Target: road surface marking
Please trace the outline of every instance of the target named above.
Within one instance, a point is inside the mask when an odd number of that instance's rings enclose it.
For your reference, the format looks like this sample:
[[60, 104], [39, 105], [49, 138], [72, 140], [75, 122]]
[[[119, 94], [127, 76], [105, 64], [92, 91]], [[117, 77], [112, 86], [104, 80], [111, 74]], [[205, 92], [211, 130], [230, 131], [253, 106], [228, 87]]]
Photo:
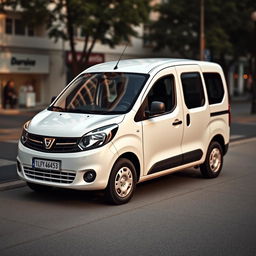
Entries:
[[230, 139], [232, 140], [237, 139], [244, 138], [245, 136], [246, 135], [241, 135], [233, 134], [235, 135], [231, 135]]
[[253, 138], [247, 138], [231, 142], [231, 144], [230, 142], [231, 146], [235, 146], [241, 144], [252, 142], [256, 141], [256, 137], [251, 137]]
[[13, 161], [4, 159], [0, 159], [0, 167], [12, 165], [16, 164], [16, 161]]
[[20, 140], [9, 140], [4, 142], [9, 143], [19, 144], [18, 143], [18, 141]]
[[15, 180], [17, 181], [12, 181], [8, 182], [0, 183], [0, 191], [8, 190], [11, 189], [18, 188], [26, 186], [26, 183], [25, 182], [20, 180]]

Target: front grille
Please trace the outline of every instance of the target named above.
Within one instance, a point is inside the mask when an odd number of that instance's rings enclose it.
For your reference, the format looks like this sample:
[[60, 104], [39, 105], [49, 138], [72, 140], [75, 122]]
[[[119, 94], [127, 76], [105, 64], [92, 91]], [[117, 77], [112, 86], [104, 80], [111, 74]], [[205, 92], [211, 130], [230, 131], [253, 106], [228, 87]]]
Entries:
[[[73, 137], [52, 137], [44, 136], [28, 133], [27, 140], [25, 144], [27, 147], [35, 150], [44, 152], [63, 153], [68, 153], [77, 152], [81, 151], [79, 147], [78, 148], [79, 139], [81, 138]], [[56, 139], [50, 148], [50, 149], [45, 148], [44, 140], [45, 138], [49, 138]]]
[[66, 184], [70, 184], [74, 181], [76, 174], [75, 172], [67, 171], [46, 170], [32, 168], [30, 167], [24, 166], [24, 172], [27, 177], [31, 179], [44, 181], [56, 183]]

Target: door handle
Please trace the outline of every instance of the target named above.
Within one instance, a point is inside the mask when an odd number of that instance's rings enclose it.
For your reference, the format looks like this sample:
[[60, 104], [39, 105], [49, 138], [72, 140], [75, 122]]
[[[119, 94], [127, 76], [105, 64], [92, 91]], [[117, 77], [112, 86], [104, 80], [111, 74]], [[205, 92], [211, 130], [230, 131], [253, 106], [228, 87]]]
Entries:
[[171, 124], [175, 126], [178, 125], [182, 124], [182, 121], [177, 119]]
[[186, 121], [188, 127], [190, 124], [190, 114], [187, 114], [186, 117]]

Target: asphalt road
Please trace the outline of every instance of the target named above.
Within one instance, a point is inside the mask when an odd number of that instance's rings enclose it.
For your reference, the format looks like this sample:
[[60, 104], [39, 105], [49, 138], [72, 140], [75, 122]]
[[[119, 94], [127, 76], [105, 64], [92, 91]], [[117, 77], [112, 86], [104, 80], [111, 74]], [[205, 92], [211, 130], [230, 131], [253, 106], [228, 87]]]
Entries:
[[256, 233], [256, 198], [255, 141], [231, 146], [229, 152], [225, 158], [223, 171], [217, 179], [206, 180], [202, 178], [197, 170], [192, 169], [168, 176], [139, 185], [132, 201], [126, 205], [118, 206], [111, 206], [105, 204], [100, 194], [94, 193], [56, 190], [49, 194], [39, 195], [31, 191], [26, 187], [0, 192], [0, 256], [12, 255], [87, 255], [197, 255], [244, 255], [256, 256], [256, 245], [255, 241]]
[[3, 183], [9, 181], [17, 180], [18, 178], [16, 171], [16, 166], [17, 146], [17, 142], [22, 130], [23, 124], [27, 121], [31, 119], [37, 112], [33, 111], [29, 112], [24, 112], [18, 113], [4, 114], [0, 113], [0, 183]]

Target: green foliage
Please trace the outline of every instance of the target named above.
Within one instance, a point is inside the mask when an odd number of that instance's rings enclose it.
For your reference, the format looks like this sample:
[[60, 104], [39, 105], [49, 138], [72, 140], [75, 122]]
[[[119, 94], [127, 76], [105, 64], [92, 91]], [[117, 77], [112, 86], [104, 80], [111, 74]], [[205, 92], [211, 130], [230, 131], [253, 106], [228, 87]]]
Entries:
[[[247, 55], [250, 51], [252, 43], [250, 39], [253, 28], [253, 23], [250, 17], [252, 11], [256, 10], [256, 0], [245, 0], [241, 1], [233, 0], [205, 0], [205, 28], [206, 48], [210, 50], [214, 59], [218, 59], [225, 54], [231, 55], [235, 58]], [[177, 1], [173, 0], [169, 0], [162, 3], [155, 8], [160, 14], [159, 19], [151, 24], [151, 34], [149, 38], [154, 44], [156, 50], [168, 47], [174, 55], [179, 55], [183, 57], [198, 58], [199, 54], [200, 17], [200, 0], [181, 0]]]
[[[147, 21], [150, 9], [149, 4], [150, 0], [121, 0], [123, 1], [115, 0], [54, 0], [50, 1], [42, 0], [21, 0], [19, 1], [24, 10], [24, 19], [31, 24], [37, 24], [46, 23], [49, 32], [49, 36], [58, 40], [62, 38], [69, 41], [74, 63], [74, 73], [79, 73], [79, 66], [85, 67], [91, 52], [96, 41], [109, 45], [111, 48], [122, 42], [129, 42], [131, 36], [138, 36], [134, 27], [140, 24]], [[84, 46], [82, 58], [79, 62], [76, 58], [75, 30], [79, 27], [84, 33]]]
[[0, 1], [0, 10], [1, 12], [6, 10], [4, 9], [7, 7], [13, 7], [11, 8], [15, 9], [17, 5], [17, 0], [2, 0], [4, 1]]

